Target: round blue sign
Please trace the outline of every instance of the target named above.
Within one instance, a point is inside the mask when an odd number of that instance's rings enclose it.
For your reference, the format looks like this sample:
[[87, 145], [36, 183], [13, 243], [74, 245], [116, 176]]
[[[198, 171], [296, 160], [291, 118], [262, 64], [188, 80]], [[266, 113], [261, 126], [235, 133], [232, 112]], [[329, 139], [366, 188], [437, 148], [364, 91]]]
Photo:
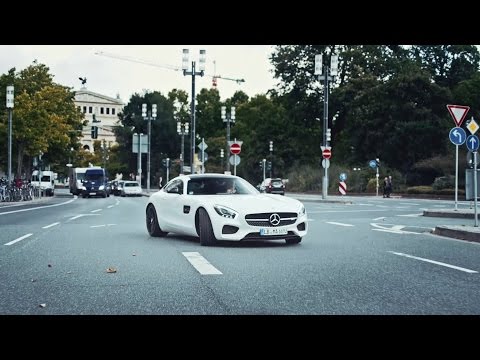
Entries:
[[466, 137], [466, 133], [464, 129], [459, 127], [455, 127], [451, 129], [449, 134], [449, 138], [452, 143], [456, 145], [462, 145], [464, 142], [465, 144]]
[[374, 169], [378, 168], [377, 167], [377, 164], [375, 160], [371, 160], [369, 163], [369, 166]]
[[478, 150], [480, 143], [479, 138], [475, 135], [470, 135], [466, 140], [466, 145], [469, 151], [474, 152], [475, 152]]
[[344, 181], [348, 178], [347, 177], [346, 173], [340, 173], [339, 177], [340, 181]]

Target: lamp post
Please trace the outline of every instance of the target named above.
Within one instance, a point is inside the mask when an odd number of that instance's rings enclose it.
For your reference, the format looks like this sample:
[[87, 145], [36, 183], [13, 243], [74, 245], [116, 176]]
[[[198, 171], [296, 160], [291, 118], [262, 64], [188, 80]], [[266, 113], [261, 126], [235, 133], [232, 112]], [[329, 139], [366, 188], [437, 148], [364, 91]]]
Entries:
[[[321, 81], [323, 80], [324, 88], [324, 94], [323, 101], [324, 107], [323, 130], [323, 146], [325, 147], [329, 146], [328, 125], [328, 104], [329, 86], [329, 82], [334, 80], [334, 78], [338, 73], [338, 55], [331, 52], [330, 57], [330, 67], [327, 63], [324, 67], [323, 60], [323, 55], [319, 54], [315, 55], [315, 68], [314, 75], [318, 75], [318, 80]], [[324, 168], [324, 175], [322, 185], [322, 199], [326, 199], [328, 191], [328, 168], [326, 165]]]
[[[231, 151], [229, 151], [230, 133], [230, 123], [235, 123], [235, 119], [236, 117], [235, 112], [235, 108], [233, 105], [230, 109], [230, 114], [226, 114], [226, 106], [222, 106], [221, 109], [221, 117], [224, 123], [225, 121], [227, 125], [227, 138], [226, 136], [227, 142], [226, 144], [227, 154]], [[230, 171], [230, 163], [227, 159], [226, 171]]]
[[187, 123], [183, 124], [179, 121], [177, 121], [177, 132], [181, 137], [181, 154], [180, 158], [181, 162], [180, 174], [184, 174], [184, 136], [189, 134], [189, 124]]
[[7, 86], [6, 91], [6, 106], [8, 110], [8, 181], [10, 185], [12, 178], [12, 113], [14, 105], [14, 86]]
[[192, 126], [191, 133], [191, 154], [190, 159], [191, 173], [194, 174], [194, 164], [196, 131], [195, 116], [195, 76], [200, 74], [203, 78], [205, 67], [206, 50], [200, 50], [199, 65], [199, 69], [198, 73], [195, 69], [196, 64], [195, 60], [191, 62], [191, 71], [188, 71], [189, 55], [189, 49], [183, 49], [182, 64], [183, 76], [190, 75], [192, 76], [192, 91], [191, 114], [191, 122]]
[[157, 104], [152, 104], [152, 110], [147, 112], [147, 104], [143, 102], [142, 107], [142, 117], [146, 120], [148, 121], [148, 142], [147, 165], [147, 194], [150, 190], [150, 177], [151, 149], [151, 121], [156, 119], [157, 115]]

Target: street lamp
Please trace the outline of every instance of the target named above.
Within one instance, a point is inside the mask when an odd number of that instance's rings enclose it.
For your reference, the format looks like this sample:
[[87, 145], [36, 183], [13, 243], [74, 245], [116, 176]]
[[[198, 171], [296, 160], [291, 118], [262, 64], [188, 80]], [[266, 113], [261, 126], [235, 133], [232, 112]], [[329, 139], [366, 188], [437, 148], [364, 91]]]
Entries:
[[181, 137], [181, 154], [180, 158], [181, 162], [180, 174], [184, 174], [184, 136], [189, 134], [189, 124], [187, 123], [183, 124], [179, 121], [177, 121], [177, 132]]
[[190, 75], [192, 76], [192, 91], [191, 114], [191, 122], [192, 126], [191, 137], [191, 154], [190, 159], [191, 173], [194, 174], [194, 168], [195, 146], [195, 130], [196, 132], [195, 123], [195, 76], [199, 75], [203, 77], [205, 68], [206, 50], [200, 50], [199, 65], [199, 72], [195, 71], [196, 62], [194, 61], [191, 62], [191, 71], [188, 71], [189, 55], [189, 49], [183, 49], [182, 64], [183, 76]]
[[148, 142], [147, 165], [147, 194], [150, 190], [150, 174], [151, 144], [151, 121], [156, 119], [157, 115], [157, 104], [152, 104], [152, 110], [147, 112], [147, 104], [143, 102], [142, 107], [142, 117], [146, 120], [148, 121]]
[[[328, 148], [330, 139], [329, 140], [328, 121], [328, 104], [329, 86], [329, 82], [334, 80], [334, 78], [338, 73], [338, 55], [331, 52], [330, 57], [330, 67], [327, 63], [324, 67], [323, 60], [323, 55], [319, 54], [315, 55], [315, 68], [314, 75], [318, 75], [318, 80], [324, 82], [324, 94], [323, 101], [324, 105], [323, 138], [323, 146]], [[322, 186], [322, 199], [326, 199], [328, 190], [328, 168], [326, 165], [324, 168], [324, 174]]]
[[12, 178], [12, 113], [14, 105], [14, 86], [7, 86], [6, 91], [6, 106], [8, 110], [8, 181], [10, 185]]
[[[229, 149], [230, 143], [229, 145], [230, 139], [230, 122], [235, 123], [235, 117], [236, 119], [235, 112], [235, 108], [233, 105], [230, 109], [230, 114], [226, 114], [226, 106], [222, 106], [221, 109], [221, 117], [223, 121], [227, 123], [227, 154], [229, 153]], [[226, 171], [230, 171], [230, 163], [227, 159], [227, 162]]]

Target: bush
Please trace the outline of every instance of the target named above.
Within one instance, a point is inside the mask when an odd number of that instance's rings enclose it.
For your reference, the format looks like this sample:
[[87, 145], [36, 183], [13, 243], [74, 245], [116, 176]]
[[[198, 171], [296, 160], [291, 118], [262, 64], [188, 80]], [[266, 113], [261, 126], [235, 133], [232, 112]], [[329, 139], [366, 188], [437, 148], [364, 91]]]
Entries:
[[438, 190], [447, 189], [451, 189], [455, 187], [455, 177], [451, 175], [446, 175], [448, 176], [437, 177], [434, 182], [432, 186], [433, 190], [437, 191]]

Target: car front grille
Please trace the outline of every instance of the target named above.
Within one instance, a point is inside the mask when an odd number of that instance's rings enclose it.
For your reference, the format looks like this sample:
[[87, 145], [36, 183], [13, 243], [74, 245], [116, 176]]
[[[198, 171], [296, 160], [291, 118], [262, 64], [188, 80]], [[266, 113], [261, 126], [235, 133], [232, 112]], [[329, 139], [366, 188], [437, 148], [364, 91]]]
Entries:
[[[270, 216], [276, 212], [271, 213], [265, 213], [249, 214], [245, 216], [245, 220], [248, 224], [252, 226], [265, 227], [273, 227], [269, 220]], [[280, 222], [277, 226], [281, 226], [290, 225], [295, 223], [297, 219], [297, 213], [291, 212], [279, 212], [277, 213], [280, 217]]]

